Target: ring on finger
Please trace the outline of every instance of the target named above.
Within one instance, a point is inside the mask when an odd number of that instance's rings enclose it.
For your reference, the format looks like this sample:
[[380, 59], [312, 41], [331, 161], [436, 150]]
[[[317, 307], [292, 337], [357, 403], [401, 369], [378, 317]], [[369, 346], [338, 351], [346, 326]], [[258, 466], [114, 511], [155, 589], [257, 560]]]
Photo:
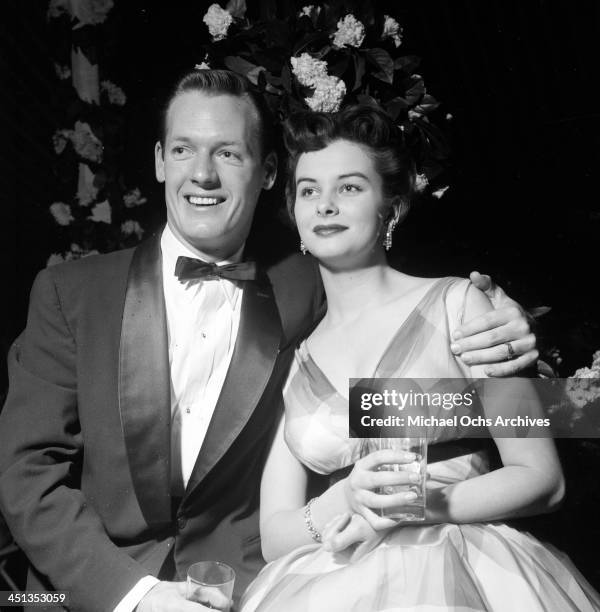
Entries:
[[505, 343], [505, 344], [507, 352], [506, 360], [508, 361], [514, 359], [516, 355], [516, 353], [513, 347], [511, 342], [510, 342]]

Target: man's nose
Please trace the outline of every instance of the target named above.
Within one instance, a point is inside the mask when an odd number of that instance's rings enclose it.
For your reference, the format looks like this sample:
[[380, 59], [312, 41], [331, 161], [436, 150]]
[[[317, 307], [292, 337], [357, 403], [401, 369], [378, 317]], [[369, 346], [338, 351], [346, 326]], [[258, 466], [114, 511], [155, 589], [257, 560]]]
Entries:
[[333, 194], [329, 194], [325, 193], [322, 198], [321, 197], [317, 203], [317, 207], [316, 211], [318, 216], [334, 216], [338, 214], [339, 210], [335, 201], [335, 197]]
[[219, 180], [215, 165], [210, 155], [198, 153], [196, 156], [192, 170], [191, 180], [197, 184], [205, 187], [218, 185]]

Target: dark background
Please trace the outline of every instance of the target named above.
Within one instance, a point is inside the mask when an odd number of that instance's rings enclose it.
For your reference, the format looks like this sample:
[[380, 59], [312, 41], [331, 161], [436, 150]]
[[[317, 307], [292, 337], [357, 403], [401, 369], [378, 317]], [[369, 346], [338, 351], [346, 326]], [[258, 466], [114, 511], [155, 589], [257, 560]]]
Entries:
[[[429, 276], [465, 275], [474, 268], [492, 275], [508, 292], [526, 306], [549, 305], [553, 310], [541, 320], [538, 332], [542, 351], [558, 346], [562, 356], [559, 373], [565, 376], [590, 363], [592, 353], [600, 348], [600, 324], [596, 304], [600, 215], [597, 180], [600, 113], [597, 95], [600, 30], [600, 4], [594, 1], [540, 0], [420, 0], [416, 2], [379, 3], [403, 23], [405, 51], [422, 56], [421, 72], [429, 90], [453, 117], [448, 129], [453, 151], [449, 180], [451, 188], [441, 200], [422, 199], [396, 234], [391, 260], [406, 271]], [[56, 225], [48, 212], [55, 180], [50, 169], [54, 158], [51, 136], [60, 125], [61, 111], [56, 106], [53, 42], [48, 33], [47, 0], [8, 1], [0, 6], [0, 184], [1, 272], [3, 281], [2, 355], [24, 325], [29, 291], [34, 276], [56, 249]], [[176, 74], [202, 61], [199, 46], [208, 36], [202, 17], [210, 2], [118, 0], [109, 16], [117, 33], [112, 51], [119, 60], [109, 66], [111, 79], [124, 89], [128, 97], [124, 171], [129, 185], [138, 186], [150, 200], [150, 224], [157, 227], [163, 218], [163, 200], [153, 174], [153, 146], [156, 135], [156, 112], [162, 93]], [[596, 515], [600, 499], [596, 473], [600, 463], [598, 447], [594, 441], [560, 441], [560, 449], [567, 472], [569, 495], [561, 512], [526, 524], [528, 528], [567, 551], [590, 580], [600, 587], [600, 569], [594, 554], [600, 542]], [[295, 238], [282, 232], [277, 238], [265, 233], [263, 240], [281, 243], [283, 236], [289, 249], [297, 248]], [[6, 373], [2, 362], [0, 394], [6, 387]], [[249, 14], [257, 10], [257, 2], [249, 1]]]

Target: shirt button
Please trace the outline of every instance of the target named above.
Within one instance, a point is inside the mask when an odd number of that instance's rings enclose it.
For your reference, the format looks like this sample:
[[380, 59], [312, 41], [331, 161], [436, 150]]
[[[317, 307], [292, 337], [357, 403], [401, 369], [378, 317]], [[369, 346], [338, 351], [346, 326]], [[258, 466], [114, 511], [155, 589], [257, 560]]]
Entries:
[[187, 523], [187, 519], [185, 517], [181, 516], [177, 518], [177, 527], [179, 531], [181, 531], [185, 528]]
[[206, 338], [207, 336], [208, 335], [204, 332], [201, 333], [202, 338]]

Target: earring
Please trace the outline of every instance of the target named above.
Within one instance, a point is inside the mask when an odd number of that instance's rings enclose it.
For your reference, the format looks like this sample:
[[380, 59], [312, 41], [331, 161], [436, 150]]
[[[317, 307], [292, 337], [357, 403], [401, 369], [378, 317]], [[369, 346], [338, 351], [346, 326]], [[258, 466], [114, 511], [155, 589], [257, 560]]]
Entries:
[[388, 224], [384, 240], [383, 245], [386, 251], [390, 249], [392, 245], [392, 234], [395, 228], [396, 222], [392, 219]]
[[304, 256], [305, 255], [308, 251], [302, 240], [300, 242], [300, 250]]

